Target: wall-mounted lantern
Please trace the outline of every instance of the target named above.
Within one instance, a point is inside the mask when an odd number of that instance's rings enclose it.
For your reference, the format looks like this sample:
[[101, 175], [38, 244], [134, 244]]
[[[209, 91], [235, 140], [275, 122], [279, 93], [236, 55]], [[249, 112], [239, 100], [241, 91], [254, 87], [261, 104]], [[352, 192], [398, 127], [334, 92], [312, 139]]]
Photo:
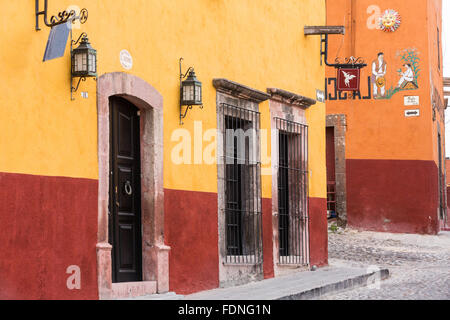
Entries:
[[[72, 80], [71, 91], [71, 99], [74, 100], [73, 93], [77, 91], [79, 87], [81, 81], [86, 81], [86, 78], [94, 78], [96, 81], [97, 73], [97, 52], [91, 45], [88, 38], [86, 33], [82, 33], [77, 41], [71, 41], [71, 76]], [[73, 79], [78, 77], [79, 79], [78, 83], [76, 87], [73, 86]], [[77, 44], [80, 43], [77, 48], [73, 49], [72, 46]]]
[[[195, 73], [194, 68], [190, 67], [184, 75], [182, 72], [182, 65], [181, 65], [183, 58], [180, 58], [179, 62], [180, 70], [180, 124], [183, 125], [183, 119], [186, 118], [188, 111], [192, 109], [194, 105], [195, 106], [200, 106], [201, 109], [203, 109], [202, 94], [202, 84], [196, 77]], [[183, 106], [187, 107], [183, 113]]]

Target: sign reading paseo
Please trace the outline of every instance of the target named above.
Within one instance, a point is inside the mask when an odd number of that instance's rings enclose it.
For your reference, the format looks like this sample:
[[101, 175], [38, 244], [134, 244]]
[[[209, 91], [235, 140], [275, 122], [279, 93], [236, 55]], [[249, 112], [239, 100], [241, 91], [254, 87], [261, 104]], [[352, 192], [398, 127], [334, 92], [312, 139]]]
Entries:
[[404, 99], [404, 105], [407, 106], [416, 106], [420, 105], [420, 100], [419, 96], [405, 96]]

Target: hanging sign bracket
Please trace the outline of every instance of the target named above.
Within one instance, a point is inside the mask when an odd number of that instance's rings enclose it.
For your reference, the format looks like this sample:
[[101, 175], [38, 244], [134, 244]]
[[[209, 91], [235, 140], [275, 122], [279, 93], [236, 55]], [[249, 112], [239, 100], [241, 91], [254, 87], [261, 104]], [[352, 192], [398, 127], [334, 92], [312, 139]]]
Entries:
[[48, 20], [48, 0], [44, 0], [44, 9], [42, 12], [40, 9], [40, 0], [35, 0], [35, 6], [36, 28], [35, 26], [36, 31], [41, 30], [39, 24], [39, 17], [42, 15], [44, 18], [44, 22], [46, 26], [51, 28], [55, 26], [69, 22], [73, 23], [78, 20], [82, 24], [86, 23], [88, 19], [88, 10], [85, 8], [82, 9], [79, 14], [74, 10], [67, 11], [67, 10], [62, 11], [55, 15], [50, 17], [50, 23]]
[[345, 58], [343, 62], [341, 62], [340, 58], [336, 58], [334, 63], [328, 63], [328, 38], [329, 34], [345, 34], [345, 26], [305, 26], [304, 31], [305, 36], [314, 35], [321, 35], [321, 64], [325, 61], [325, 65], [339, 69], [347, 68], [354, 69], [361, 69], [367, 66], [364, 61], [360, 58], [351, 57], [349, 58]]

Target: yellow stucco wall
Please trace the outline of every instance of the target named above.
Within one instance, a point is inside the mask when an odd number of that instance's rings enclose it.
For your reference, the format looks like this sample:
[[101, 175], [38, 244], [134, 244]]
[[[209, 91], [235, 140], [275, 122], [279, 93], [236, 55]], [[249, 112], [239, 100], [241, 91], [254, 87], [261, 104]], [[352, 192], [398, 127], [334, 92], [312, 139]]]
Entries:
[[[174, 165], [171, 159], [171, 150], [178, 143], [170, 139], [174, 130], [181, 128], [194, 132], [194, 121], [202, 121], [203, 132], [216, 127], [216, 91], [212, 85], [212, 78], [226, 78], [262, 91], [269, 87], [277, 87], [314, 98], [316, 89], [323, 89], [325, 69], [319, 63], [319, 37], [305, 37], [302, 30], [305, 25], [325, 25], [325, 0], [277, 0], [169, 0], [107, 0], [50, 0], [49, 14], [55, 14], [73, 4], [89, 9], [89, 21], [78, 30], [74, 30], [74, 38], [86, 30], [92, 44], [98, 51], [99, 75], [116, 71], [132, 73], [154, 86], [164, 97], [164, 188], [217, 192], [217, 165]], [[42, 59], [50, 30], [41, 23], [42, 31], [34, 31], [34, 1], [13, 1], [4, 4], [0, 26], [3, 45], [0, 54], [2, 76], [0, 80], [0, 105], [2, 112], [0, 118], [0, 172], [7, 172], [98, 179], [97, 140], [96, 82], [91, 79], [81, 85], [75, 101], [70, 101], [70, 59], [68, 46], [64, 58], [43, 63]], [[310, 196], [326, 198], [325, 146], [325, 105], [320, 102], [306, 112], [310, 128]], [[199, 80], [203, 82], [204, 109], [191, 111], [182, 128], [178, 124], [179, 65], [177, 60], [184, 57], [184, 69], [194, 65]], [[119, 54], [124, 48], [131, 53], [134, 63], [132, 70], [124, 71], [119, 60]], [[261, 104], [262, 128], [270, 129], [268, 102]], [[263, 177], [263, 197], [271, 197], [271, 177]], [[81, 90], [89, 93], [89, 99], [80, 98]]]

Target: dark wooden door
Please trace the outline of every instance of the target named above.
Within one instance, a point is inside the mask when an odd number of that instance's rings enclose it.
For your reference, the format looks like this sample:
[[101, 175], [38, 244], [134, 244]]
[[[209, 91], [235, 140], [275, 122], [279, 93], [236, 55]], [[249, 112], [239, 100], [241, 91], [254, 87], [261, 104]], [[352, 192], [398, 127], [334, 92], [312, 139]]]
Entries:
[[337, 216], [337, 212], [336, 185], [336, 172], [335, 165], [336, 161], [335, 146], [335, 138], [334, 127], [326, 127], [326, 155], [327, 177], [327, 210], [329, 215], [333, 218]]
[[442, 145], [442, 140], [441, 135], [442, 134], [438, 133], [438, 155], [439, 159], [438, 163], [439, 169], [438, 167], [439, 173], [438, 171], [439, 181], [439, 198], [440, 206], [439, 210], [440, 214], [440, 219], [444, 220], [445, 212], [445, 197], [444, 192], [445, 180], [445, 176], [443, 172]]
[[141, 198], [140, 157], [140, 125], [138, 109], [127, 100], [117, 97], [110, 98], [111, 128], [111, 140], [110, 213], [109, 219], [110, 231], [109, 238], [112, 246], [113, 282], [129, 282], [142, 281]]

